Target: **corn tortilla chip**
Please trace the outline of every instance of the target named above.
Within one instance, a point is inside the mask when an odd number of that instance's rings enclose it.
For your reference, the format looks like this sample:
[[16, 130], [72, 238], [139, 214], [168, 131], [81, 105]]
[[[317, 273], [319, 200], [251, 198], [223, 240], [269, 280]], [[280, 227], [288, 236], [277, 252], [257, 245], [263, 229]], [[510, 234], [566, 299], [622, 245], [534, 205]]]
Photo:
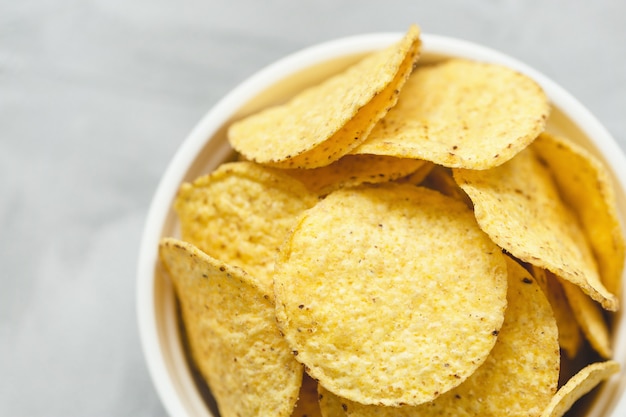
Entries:
[[347, 417], [476, 416], [501, 416], [504, 409], [507, 416], [538, 416], [556, 392], [559, 374], [559, 361], [558, 330], [549, 304], [543, 292], [525, 269], [507, 256], [508, 274], [508, 305], [503, 325], [499, 333], [497, 342], [486, 361], [462, 384], [438, 397], [434, 401], [417, 406], [387, 407], [361, 404], [336, 397], [332, 402], [341, 404]]
[[200, 177], [192, 183], [185, 183], [181, 187], [174, 205], [180, 220], [182, 239], [193, 244], [209, 255], [239, 267], [256, 277], [267, 292], [272, 291], [272, 272], [275, 257], [279, 247], [301, 212], [315, 204], [318, 197], [306, 189], [304, 185], [284, 173], [249, 162], [233, 162], [224, 164], [210, 174]]
[[160, 244], [160, 257], [173, 282], [181, 307], [183, 321], [187, 332], [191, 352], [194, 362], [206, 380], [216, 400], [222, 417], [251, 416], [290, 416], [297, 399], [302, 377], [302, 366], [294, 359], [288, 346], [276, 327], [272, 294], [264, 291], [252, 277], [239, 268], [228, 265], [207, 255], [192, 245], [172, 238], [164, 238]]
[[550, 271], [535, 266], [531, 266], [532, 274], [539, 284], [551, 305], [556, 321], [559, 332], [559, 345], [570, 359], [576, 358], [582, 346], [582, 338], [580, 328], [576, 320], [572, 320], [574, 314], [566, 296], [561, 283]]
[[303, 183], [313, 192], [324, 195], [338, 188], [360, 185], [366, 183], [382, 183], [404, 177], [416, 171], [428, 162], [420, 160], [374, 155], [345, 155], [340, 159], [324, 167], [309, 169], [287, 169], [286, 172]]
[[617, 212], [616, 197], [610, 176], [605, 166], [585, 149], [565, 138], [544, 133], [538, 137], [533, 146], [539, 156], [549, 167], [563, 199], [577, 215], [597, 260], [601, 278], [605, 287], [613, 294], [621, 294], [622, 274], [624, 265], [625, 247], [623, 232]]
[[313, 168], [326, 165], [347, 153], [363, 141], [376, 123], [396, 103], [400, 91], [418, 59], [421, 45], [419, 28], [411, 26], [402, 40], [383, 50], [370, 55], [344, 72], [304, 91], [285, 104], [272, 107], [234, 123], [228, 130], [228, 137], [232, 146], [249, 160], [282, 168]]
[[506, 264], [500, 249], [480, 230], [470, 210], [463, 204], [432, 190], [407, 184], [388, 184], [338, 190], [304, 213], [277, 259], [274, 277], [278, 323], [298, 360], [305, 364], [309, 374], [328, 390], [344, 398], [368, 404], [419, 404], [433, 399], [461, 383], [483, 363], [493, 346], [502, 323], [506, 304]]
[[618, 309], [619, 302], [616, 296], [608, 291], [601, 282], [595, 261], [588, 244], [575, 216], [561, 200], [555, 185], [548, 171], [539, 161], [531, 148], [527, 148], [503, 165], [487, 170], [454, 169], [453, 174], [456, 181], [472, 200], [476, 217], [480, 226], [497, 244], [522, 261], [550, 270], [559, 277], [574, 283], [606, 309], [614, 311]]
[[376, 126], [366, 141], [352, 152], [425, 159], [444, 166], [475, 169], [485, 169], [499, 165], [508, 160], [534, 140], [543, 129], [550, 110], [547, 97], [539, 85], [527, 76], [503, 66], [461, 59], [452, 59], [429, 66], [418, 66], [403, 88], [397, 104]]
[[541, 415], [541, 417], [562, 417], [571, 408], [574, 403], [588, 393], [602, 382], [608, 379], [620, 370], [620, 364], [612, 360], [594, 363], [587, 366], [569, 380], [566, 384], [562, 386]]
[[594, 301], [582, 292], [580, 288], [564, 280], [563, 285], [563, 289], [575, 319], [585, 337], [589, 342], [592, 348], [605, 359], [612, 358], [612, 353], [610, 331], [603, 315], [601, 307]]

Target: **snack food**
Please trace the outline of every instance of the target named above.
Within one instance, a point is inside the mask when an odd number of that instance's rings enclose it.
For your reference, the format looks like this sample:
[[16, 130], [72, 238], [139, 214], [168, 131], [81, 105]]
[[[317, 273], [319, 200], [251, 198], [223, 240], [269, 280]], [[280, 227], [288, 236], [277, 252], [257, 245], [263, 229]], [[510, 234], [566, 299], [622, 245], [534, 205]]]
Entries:
[[[593, 285], [590, 284], [588, 279], [586, 280], [577, 281], [577, 284], [582, 284], [582, 288], [584, 287], [587, 292], [594, 294], [599, 300], [605, 303], [605, 307], [612, 309], [616, 309], [618, 307], [617, 302], [617, 297], [609, 291], [603, 292], [600, 286], [594, 288], [595, 282], [592, 278]], [[337, 238], [335, 244], [336, 245], [326, 245], [326, 247], [320, 246], [320, 247], [311, 245], [310, 247], [315, 248], [315, 250], [325, 254], [325, 256], [334, 251], [339, 250], [343, 247], [345, 248], [344, 244], [349, 245], [353, 243], [351, 240]], [[378, 185], [362, 185], [358, 187], [361, 189], [367, 188], [369, 190], [388, 190], [393, 189], [395, 190], [402, 189], [405, 187], [409, 187], [411, 183], [411, 181], [406, 181], [403, 179], [399, 179], [395, 180], [391, 180], [400, 183], [406, 184], [402, 186], [397, 186], [392, 184]], [[403, 247], [402, 249], [401, 245], [398, 245], [397, 250], [399, 252], [395, 252], [391, 255], [387, 255], [385, 258], [385, 262], [390, 262], [391, 264], [395, 261], [401, 264], [405, 264], [413, 261], [406, 257], [407, 254], [402, 252]], [[431, 316], [433, 320], [437, 325], [453, 327], [453, 324], [445, 319], [440, 318], [449, 315], [445, 315], [438, 317], [434, 314]], [[514, 261], [527, 267], [534, 266], [543, 266], [543, 264], [535, 265], [534, 263], [533, 265], [534, 259], [526, 260], [524, 261], [519, 259]], [[445, 396], [447, 392], [448, 393], [453, 392], [454, 387], [445, 387], [440, 389], [446, 392], [437, 392], [435, 400], [436, 402], [438, 398]], [[460, 199], [464, 200], [463, 195], [458, 189], [450, 188], [449, 182], [448, 184], [447, 192], [451, 194], [454, 193], [456, 197], [460, 197]], [[323, 385], [324, 382], [320, 380], [320, 391], [326, 390], [330, 388], [334, 391], [340, 391], [340, 389], [331, 385], [330, 383], [326, 383], [328, 386]], [[473, 340], [460, 340], [458, 348], [462, 349], [468, 346], [472, 346]], [[513, 162], [517, 158], [524, 153], [527, 148], [523, 149], [515, 152], [514, 155], [510, 156], [509, 162]], [[301, 215], [294, 216], [297, 218], [294, 224], [297, 225], [307, 216], [308, 211], [304, 210]], [[467, 254], [463, 254], [463, 251], [459, 251], [453, 253], [457, 254], [461, 260], [469, 261], [470, 259]], [[319, 207], [318, 204], [324, 204], [324, 196], [328, 193], [323, 192], [319, 203], [316, 202], [311, 210], [314, 210]], [[457, 266], [453, 268], [447, 270], [444, 268], [442, 269], [446, 272], [442, 276], [452, 271], [461, 271], [463, 267], [461, 267], [456, 264]], [[388, 355], [388, 359], [390, 363], [400, 357], [395, 351], [393, 355]], [[375, 345], [383, 344], [387, 341], [383, 333], [382, 337], [375, 341]], [[473, 209], [474, 204], [472, 201], [469, 205], [466, 199], [464, 204], [465, 210]], [[399, 381], [399, 390], [404, 389], [401, 387], [407, 388], [406, 381]], [[345, 191], [346, 193], [348, 190], [339, 185], [339, 191], [336, 192], [340, 195]], [[530, 410], [525, 410], [531, 415], [538, 415], [535, 409]], [[436, 251], [436, 257], [440, 256], [444, 254], [443, 250], [440, 249]], [[371, 253], [376, 251], [372, 250], [373, 251], [367, 252], [368, 260], [376, 259], [376, 257], [370, 257]], [[474, 375], [476, 375], [477, 370], [466, 377], [465, 382], [466, 382]], [[397, 230], [390, 234], [389, 241], [394, 241], [394, 237]], [[293, 236], [292, 232], [288, 232], [286, 238], [289, 242]], [[590, 261], [588, 268], [592, 270], [598, 266], [596, 265], [591, 265], [594, 263]], [[496, 344], [498, 339], [500, 335], [500, 331], [497, 331], [496, 334], [491, 335], [496, 338]], [[433, 188], [437, 188], [436, 181], [434, 181], [428, 185]], [[350, 214], [343, 216], [343, 218], [348, 222], [350, 222]], [[528, 232], [526, 232], [523, 227], [517, 232], [523, 235]], [[340, 228], [329, 228], [332, 230], [328, 230], [328, 233], [333, 233]], [[304, 355], [304, 351], [298, 351], [298, 355], [294, 357], [297, 359], [300, 355]], [[294, 342], [287, 343], [293, 352]], [[440, 204], [439, 210], [444, 212], [448, 210], [448, 208], [443, 208]], [[453, 250], [458, 249], [451, 245], [447, 245], [449, 250]], [[322, 415], [324, 412], [324, 398], [321, 402], [322, 410]], [[455, 203], [451, 203], [451, 207], [455, 207], [459, 206], [459, 202]], [[296, 308], [300, 310], [299, 306], [302, 305], [304, 310], [305, 303], [297, 304]], [[515, 393], [504, 393], [503, 396], [510, 395], [514, 397]], [[350, 292], [352, 288], [344, 288], [344, 292]], [[395, 307], [392, 303], [388, 303], [389, 308], [392, 309]], [[356, 378], [357, 382], [355, 384], [359, 386], [361, 378]], [[312, 368], [308, 367], [307, 372], [313, 373]], [[458, 386], [460, 390], [464, 382], [460, 382]], [[382, 396], [378, 399], [382, 402], [386, 401]], [[598, 255], [592, 252], [591, 257], [597, 257]], [[334, 191], [329, 194], [330, 196], [337, 195]], [[445, 306], [453, 308], [455, 303], [450, 303], [450, 306]], [[574, 215], [572, 217], [574, 222], [578, 222]], [[349, 261], [349, 254], [343, 258]], [[270, 267], [270, 271], [269, 275], [273, 277], [273, 273]], [[490, 356], [488, 355], [484, 362], [489, 361]], [[284, 339], [289, 341], [289, 337], [285, 335]], [[362, 311], [364, 310], [358, 310], [353, 315], [358, 315], [358, 311]], [[329, 391], [336, 397], [337, 393]], [[455, 413], [455, 411], [449, 411], [448, 409], [447, 413]], [[424, 400], [427, 401], [422, 405], [429, 404], [428, 400]], [[534, 223], [530, 225], [533, 229], [535, 225]], [[330, 267], [334, 267], [337, 265], [328, 265], [330, 269]], [[340, 399], [340, 405], [345, 404]], [[463, 168], [465, 169], [476, 170], [473, 168]], [[274, 166], [277, 164], [270, 163], [270, 165]], [[415, 236], [415, 239], [419, 239], [419, 236]], [[559, 279], [563, 279], [563, 277], [559, 275]], [[370, 398], [369, 402], [376, 401], [371, 399]], [[322, 360], [329, 360], [327, 357]], [[246, 269], [245, 265], [241, 268]], [[584, 202], [580, 202], [579, 204], [584, 204]], [[585, 287], [587, 285], [588, 283], [590, 287]], [[277, 315], [280, 315], [280, 312], [277, 312]], [[503, 162], [500, 166], [505, 165]], [[533, 278], [525, 277], [528, 279], [532, 279]], [[569, 208], [569, 209], [573, 211], [573, 208]], [[584, 241], [588, 237], [584, 237]], [[469, 411], [465, 410], [471, 413], [471, 408]], [[230, 198], [235, 196], [231, 196], [226, 199]], [[404, 263], [399, 261], [404, 260]], [[277, 309], [280, 310], [280, 305]], [[449, 199], [445, 201], [452, 201]], [[585, 293], [584, 295], [586, 298], [587, 296]], [[414, 354], [416, 352], [409, 352]], [[563, 357], [559, 359], [564, 360]], [[445, 193], [444, 189], [441, 190]], [[301, 360], [304, 356], [300, 357]], [[569, 254], [564, 256], [570, 256]], [[559, 272], [563, 272], [560, 269]], [[403, 296], [406, 294], [400, 294]], [[594, 304], [597, 301], [593, 301]], [[515, 310], [511, 310], [511, 314], [512, 312]], [[320, 325], [324, 325], [321, 322]], [[296, 332], [298, 331], [296, 326]], [[295, 355], [295, 352], [291, 353]], [[362, 398], [361, 401], [365, 401]], [[389, 404], [393, 404], [390, 401]], [[257, 162], [252, 164], [259, 163]], [[553, 233], [554, 231], [549, 232]], [[419, 183], [419, 179], [417, 182]], [[343, 187], [345, 187], [344, 183]], [[272, 191], [268, 191], [271, 193]], [[500, 250], [498, 247], [498, 251]], [[398, 254], [398, 256], [394, 255]], [[343, 409], [343, 405], [341, 408]]]

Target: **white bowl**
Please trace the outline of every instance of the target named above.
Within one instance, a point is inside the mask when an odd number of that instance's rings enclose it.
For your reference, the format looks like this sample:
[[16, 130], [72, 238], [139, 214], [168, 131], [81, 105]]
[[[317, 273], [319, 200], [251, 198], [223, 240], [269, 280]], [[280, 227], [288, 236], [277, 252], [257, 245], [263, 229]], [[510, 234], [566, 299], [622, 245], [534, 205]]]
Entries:
[[[288, 56], [263, 69], [239, 85], [212, 108], [191, 132], [174, 156], [158, 186], [149, 211], [141, 244], [137, 280], [137, 309], [141, 341], [150, 373], [161, 400], [170, 415], [178, 417], [195, 416], [206, 417], [216, 415], [215, 406], [207, 399], [209, 395], [189, 366], [181, 336], [173, 288], [163, 273], [158, 260], [158, 241], [162, 236], [178, 236], [178, 223], [171, 206], [180, 183], [212, 170], [232, 153], [225, 136], [226, 128], [232, 120], [279, 101], [345, 67], [367, 52], [387, 46], [400, 38], [402, 33], [377, 33], [345, 38], [317, 45]], [[546, 91], [554, 106], [549, 122], [549, 130], [563, 134], [584, 145], [608, 165], [615, 183], [620, 215], [626, 219], [626, 158], [610, 134], [586, 108], [562, 88], [542, 74], [515, 59], [493, 50], [461, 40], [425, 34], [422, 38], [423, 46], [421, 62], [449, 57], [460, 57], [503, 64], [516, 69], [535, 79]], [[626, 416], [626, 378], [623, 371], [601, 387], [585, 416]], [[626, 325], [619, 314], [616, 321], [614, 347], [615, 359], [626, 365]]]

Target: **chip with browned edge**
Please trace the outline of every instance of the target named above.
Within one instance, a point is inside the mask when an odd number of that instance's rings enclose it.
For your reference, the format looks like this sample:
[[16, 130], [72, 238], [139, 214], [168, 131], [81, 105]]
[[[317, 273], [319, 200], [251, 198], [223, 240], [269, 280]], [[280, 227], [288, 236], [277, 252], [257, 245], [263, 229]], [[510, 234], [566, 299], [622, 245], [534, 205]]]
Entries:
[[365, 140], [373, 127], [397, 101], [399, 94], [420, 54], [420, 30], [414, 24], [400, 41], [387, 48], [369, 55], [345, 71], [301, 92], [287, 103], [268, 108], [234, 123], [228, 130], [228, 137], [232, 146], [249, 160], [282, 168], [312, 168], [326, 165], [347, 153]]
[[163, 238], [159, 246], [160, 257], [173, 282], [180, 303], [182, 316], [194, 362], [206, 380], [216, 400], [222, 417], [259, 416], [290, 416], [295, 406], [302, 379], [302, 366], [294, 359], [290, 349], [276, 326], [272, 293], [267, 293], [251, 276], [239, 268], [231, 266], [207, 255], [189, 243], [170, 238]]
[[278, 323], [297, 359], [306, 365], [309, 374], [328, 390], [342, 397], [366, 404], [415, 405], [430, 401], [463, 382], [485, 361], [494, 344], [503, 321], [506, 304], [507, 273], [505, 259], [501, 251], [480, 229], [467, 205], [432, 190], [407, 184], [378, 185], [336, 190], [315, 206], [305, 212], [277, 258], [274, 277]]

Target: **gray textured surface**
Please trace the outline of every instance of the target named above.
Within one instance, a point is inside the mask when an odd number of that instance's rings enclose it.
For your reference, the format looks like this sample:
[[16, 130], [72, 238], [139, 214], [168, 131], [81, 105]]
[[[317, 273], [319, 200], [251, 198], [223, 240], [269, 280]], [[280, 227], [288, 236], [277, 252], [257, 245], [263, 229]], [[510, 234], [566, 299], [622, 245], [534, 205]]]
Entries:
[[161, 416], [165, 414], [149, 378], [140, 347], [135, 316], [135, 273], [139, 238], [152, 193], [171, 156], [195, 123], [217, 100], [247, 76], [285, 54], [317, 42], [363, 32], [404, 31], [411, 22], [419, 23], [423, 31], [463, 38], [493, 47], [528, 63], [562, 85], [587, 106], [626, 149], [626, 2], [620, 0], [564, 1], [527, 0], [435, 1], [338, 1], [92, 0], [0, 0], [0, 411], [0, 416]]

